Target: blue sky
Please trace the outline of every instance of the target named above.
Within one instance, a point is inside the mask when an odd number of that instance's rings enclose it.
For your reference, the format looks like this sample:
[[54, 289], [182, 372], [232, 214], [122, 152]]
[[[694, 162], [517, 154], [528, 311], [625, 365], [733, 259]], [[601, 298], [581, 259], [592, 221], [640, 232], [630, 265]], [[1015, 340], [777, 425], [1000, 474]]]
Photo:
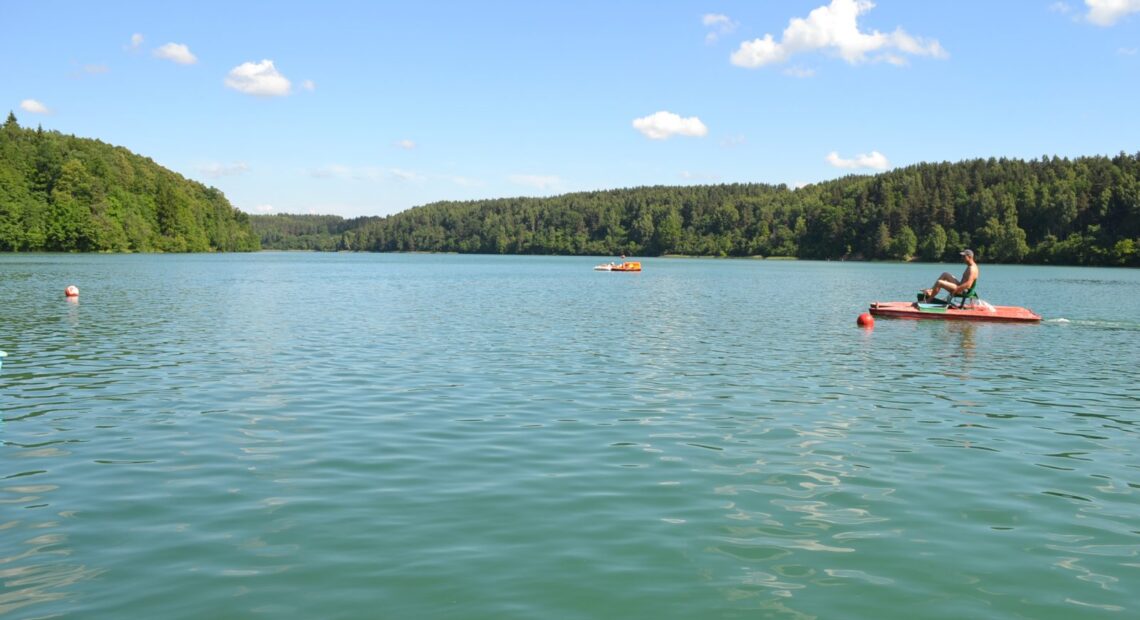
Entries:
[[23, 124], [118, 144], [224, 192], [236, 207], [251, 213], [389, 214], [434, 201], [545, 195], [620, 187], [745, 182], [798, 185], [919, 163], [973, 158], [1105, 155], [1140, 152], [1140, 0], [1011, 0], [615, 1], [219, 2], [171, 3], [0, 0], [5, 32], [0, 39], [0, 102]]

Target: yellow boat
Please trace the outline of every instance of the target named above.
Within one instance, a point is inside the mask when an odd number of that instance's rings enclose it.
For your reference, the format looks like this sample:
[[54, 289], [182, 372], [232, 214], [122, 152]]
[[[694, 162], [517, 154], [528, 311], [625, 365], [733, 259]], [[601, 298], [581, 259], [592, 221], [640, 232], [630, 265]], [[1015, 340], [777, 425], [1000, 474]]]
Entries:
[[601, 271], [614, 271], [639, 272], [642, 270], [640, 261], [624, 261], [621, 263], [616, 263], [612, 262], [595, 265], [594, 270]]

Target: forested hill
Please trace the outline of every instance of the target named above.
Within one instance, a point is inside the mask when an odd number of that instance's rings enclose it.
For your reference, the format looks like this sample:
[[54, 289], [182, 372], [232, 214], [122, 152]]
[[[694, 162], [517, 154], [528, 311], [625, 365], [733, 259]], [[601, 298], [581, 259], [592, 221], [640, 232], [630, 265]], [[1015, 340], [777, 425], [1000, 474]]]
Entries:
[[851, 176], [798, 189], [756, 184], [639, 188], [571, 194], [548, 198], [518, 198], [429, 204], [383, 218], [340, 219], [334, 216], [256, 216], [252, 219], [265, 247], [300, 249], [543, 254], [614, 255], [790, 256], [818, 259], [886, 259], [957, 260], [958, 249], [971, 246], [987, 262], [1140, 266], [1140, 153], [1113, 157], [1032, 160], [992, 159], [915, 165], [871, 176]]
[[56, 132], [21, 128], [11, 112], [0, 131], [0, 251], [210, 252], [259, 250], [259, 242], [250, 225], [248, 216], [233, 207], [220, 191], [185, 178], [123, 148]]

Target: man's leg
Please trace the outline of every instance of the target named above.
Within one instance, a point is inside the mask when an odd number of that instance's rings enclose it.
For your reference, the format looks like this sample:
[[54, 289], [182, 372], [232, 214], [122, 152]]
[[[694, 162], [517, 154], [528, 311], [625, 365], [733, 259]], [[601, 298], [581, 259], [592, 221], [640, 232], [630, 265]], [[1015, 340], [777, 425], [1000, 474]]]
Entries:
[[940, 290], [946, 290], [952, 294], [959, 284], [957, 278], [948, 272], [944, 272], [934, 284], [931, 288], [923, 291], [926, 295], [928, 299], [932, 299], [938, 294]]

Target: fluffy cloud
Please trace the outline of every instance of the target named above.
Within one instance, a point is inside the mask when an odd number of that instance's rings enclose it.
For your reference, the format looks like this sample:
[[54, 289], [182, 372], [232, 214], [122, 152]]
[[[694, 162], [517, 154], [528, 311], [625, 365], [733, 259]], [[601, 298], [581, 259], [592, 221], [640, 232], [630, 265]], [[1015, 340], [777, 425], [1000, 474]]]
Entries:
[[509, 180], [513, 183], [539, 189], [544, 191], [561, 185], [562, 181], [559, 177], [551, 175], [535, 175], [518, 174], [509, 176]]
[[1087, 18], [1090, 22], [1102, 26], [1111, 26], [1128, 14], [1140, 12], [1140, 0], [1084, 0], [1088, 9]]
[[244, 162], [238, 162], [228, 165], [215, 162], [199, 166], [198, 170], [203, 175], [210, 178], [216, 178], [243, 174], [249, 171], [250, 167]]
[[415, 142], [409, 139], [404, 139], [395, 143], [396, 146], [402, 149], [407, 150], [414, 150], [417, 146]]
[[702, 17], [702, 23], [707, 27], [722, 27], [728, 24], [734, 23], [726, 16], [722, 14], [707, 14]]
[[186, 65], [194, 64], [198, 61], [196, 57], [185, 44], [168, 43], [155, 49], [153, 53], [154, 56], [163, 59], [170, 60], [176, 63]]
[[21, 109], [28, 112], [38, 114], [47, 114], [51, 112], [45, 105], [38, 101], [33, 99], [26, 99], [21, 101], [20, 106]]
[[265, 59], [259, 63], [247, 62], [232, 69], [225, 79], [224, 84], [233, 89], [246, 94], [258, 96], [285, 96], [291, 92], [291, 82], [276, 70], [272, 60]]
[[826, 161], [834, 167], [845, 169], [854, 169], [867, 168], [879, 170], [886, 170], [892, 166], [885, 156], [877, 151], [873, 151], [869, 154], [860, 154], [852, 159], [844, 159], [840, 158], [837, 152], [833, 151], [826, 156]]
[[301, 85], [302, 89], [311, 92], [315, 91], [316, 87], [314, 80], [304, 80]]
[[716, 43], [721, 36], [731, 33], [736, 29], [737, 23], [725, 15], [721, 14], [705, 14], [702, 18], [702, 22], [705, 27], [710, 29], [706, 36], [706, 43], [711, 44]]
[[708, 128], [696, 117], [683, 118], [674, 113], [666, 111], [660, 111], [646, 117], [635, 119], [632, 123], [633, 127], [647, 137], [656, 140], [663, 140], [675, 135], [702, 137], [708, 134]]
[[746, 68], [755, 68], [787, 61], [792, 55], [823, 50], [836, 54], [850, 64], [884, 60], [897, 64], [905, 64], [905, 60], [896, 53], [944, 58], [948, 55], [937, 41], [912, 37], [900, 28], [887, 35], [878, 31], [860, 32], [857, 21], [858, 17], [873, 8], [874, 4], [868, 0], [832, 0], [831, 4], [812, 10], [807, 18], [792, 18], [778, 42], [770, 33], [762, 38], [744, 42], [731, 56], [731, 63]]
[[134, 33], [131, 37], [130, 45], [126, 49], [133, 51], [139, 49], [143, 42], [144, 38], [142, 34], [138, 33]]
[[268, 214], [273, 213], [275, 209], [272, 205], [268, 204], [261, 204], [263, 205], [258, 205], [253, 208], [253, 212], [260, 214]]

